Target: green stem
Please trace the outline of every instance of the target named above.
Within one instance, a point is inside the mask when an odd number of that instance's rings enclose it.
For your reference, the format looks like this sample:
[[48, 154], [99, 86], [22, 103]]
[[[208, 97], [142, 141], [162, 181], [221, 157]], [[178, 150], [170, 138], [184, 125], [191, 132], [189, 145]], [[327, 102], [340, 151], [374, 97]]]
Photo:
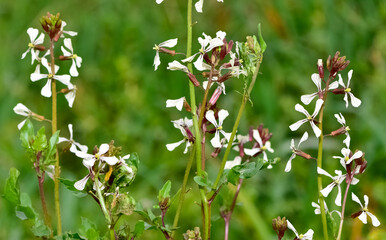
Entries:
[[109, 229], [112, 230], [110, 229], [111, 225], [111, 219], [105, 203], [104, 198], [103, 196], [98, 182], [99, 172], [97, 172], [97, 174], [95, 176], [95, 186], [97, 194], [97, 197], [99, 201], [99, 204], [103, 213], [108, 224]]
[[[59, 186], [60, 169], [59, 154], [57, 149], [56, 147], [55, 162], [54, 187], [55, 209], [57, 221], [57, 235], [62, 235], [61, 213], [60, 209]], [[51, 121], [52, 129], [52, 134], [54, 134], [57, 130], [57, 100], [56, 81], [53, 77], [52, 79], [52, 83], [51, 87], [52, 95], [52, 123]], [[55, 40], [51, 39], [50, 44], [51, 69], [52, 76], [53, 75], [55, 74], [55, 68], [54, 45], [54, 41]]]
[[[189, 159], [189, 160], [186, 167], [182, 185], [181, 190], [180, 196], [176, 212], [173, 223], [173, 225], [172, 229], [176, 229], [178, 225], [178, 223], [182, 208], [186, 192], [186, 188], [190, 172], [192, 164], [193, 164], [195, 150], [195, 146], [193, 146]], [[175, 231], [173, 231], [172, 234], [172, 238], [174, 238]]]
[[256, 68], [254, 73], [252, 77], [252, 80], [247, 91], [245, 92], [244, 92], [242, 101], [236, 120], [232, 130], [231, 136], [229, 140], [228, 145], [224, 154], [220, 168], [213, 186], [212, 190], [209, 195], [210, 197], [208, 198], [211, 198], [215, 193], [222, 176], [227, 159], [228, 161], [228, 156], [232, 147], [232, 144], [234, 140], [240, 120], [242, 115], [245, 108], [246, 103], [248, 100], [253, 88], [256, 81], [259, 70], [263, 57], [262, 53], [259, 54], [258, 60], [256, 64]]
[[[321, 131], [321, 134], [319, 138], [318, 147], [317, 167], [322, 168], [322, 164], [323, 144], [324, 137], [323, 132], [323, 116], [325, 104], [327, 99], [327, 95], [330, 81], [332, 80], [330, 76], [326, 84], [326, 90], [324, 94], [323, 95], [323, 99], [324, 101], [321, 107], [319, 114], [319, 124], [318, 126]], [[324, 198], [322, 194], [321, 193], [322, 188], [323, 190], [322, 176], [318, 174], [317, 179], [318, 191], [318, 195], [321, 213], [322, 222], [324, 239], [328, 240], [328, 230], [327, 225], [326, 212], [324, 206]]]
[[110, 235], [110, 240], [115, 240], [115, 236], [114, 229], [110, 229], [109, 231]]
[[347, 184], [345, 192], [342, 206], [341, 217], [339, 229], [338, 233], [337, 238], [336, 240], [340, 240], [341, 238], [342, 231], [343, 227], [344, 219], [345, 207], [348, 194], [348, 191], [352, 181], [353, 177], [349, 179], [351, 180], [347, 183]]

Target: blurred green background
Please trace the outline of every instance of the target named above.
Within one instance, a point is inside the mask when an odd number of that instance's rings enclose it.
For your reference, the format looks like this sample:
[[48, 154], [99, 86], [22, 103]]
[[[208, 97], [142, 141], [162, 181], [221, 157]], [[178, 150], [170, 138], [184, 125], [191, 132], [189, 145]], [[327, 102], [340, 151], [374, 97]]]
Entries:
[[[261, 235], [268, 234], [267, 239], [275, 239], [271, 226], [271, 218], [285, 215], [301, 233], [310, 228], [316, 230], [315, 239], [321, 239], [320, 217], [314, 215], [311, 203], [317, 199], [315, 163], [298, 158], [293, 161], [293, 171], [284, 173], [285, 164], [291, 153], [289, 147], [291, 138], [299, 138], [304, 130], [312, 130], [304, 126], [297, 132], [291, 132], [288, 126], [303, 116], [294, 111], [294, 105], [300, 102], [300, 96], [317, 91], [309, 76], [316, 71], [316, 60], [339, 51], [351, 61], [349, 68], [342, 73], [345, 80], [349, 69], [354, 69], [351, 85], [354, 94], [363, 101], [358, 109], [346, 108], [341, 96], [330, 96], [326, 111], [326, 131], [338, 128], [333, 113], [343, 112], [351, 129], [351, 148], [365, 151], [368, 167], [359, 184], [351, 188], [361, 199], [364, 193], [370, 196], [370, 209], [383, 224], [377, 229], [368, 224], [364, 225], [348, 218], [344, 230], [344, 239], [385, 239], [386, 210], [386, 113], [386, 57], [386, 2], [379, 0], [357, 1], [353, 0], [297, 1], [263, 1], [251, 0], [218, 2], [213, 0], [205, 0], [203, 14], [193, 13], [193, 21], [197, 21], [193, 28], [194, 40], [204, 32], [213, 36], [219, 30], [227, 31], [227, 40], [243, 41], [247, 35], [257, 34], [257, 24], [262, 23], [263, 34], [268, 46], [252, 98], [254, 104], [247, 107], [239, 131], [244, 134], [249, 126], [264, 123], [274, 135], [271, 142], [282, 162], [269, 171], [264, 171], [245, 184], [242, 191], [243, 197], [232, 218], [230, 239], [262, 239]], [[166, 71], [166, 65], [174, 58], [161, 54], [161, 65], [157, 72], [153, 72], [154, 45], [171, 38], [179, 37], [177, 51], [184, 52], [186, 47], [186, 1], [166, 0], [159, 6], [154, 1], [114, 0], [74, 1], [0, 0], [0, 133], [0, 189], [4, 188], [4, 181], [11, 166], [21, 170], [20, 189], [34, 196], [34, 206], [40, 211], [36, 177], [20, 143], [17, 125], [22, 119], [11, 110], [18, 103], [24, 103], [32, 110], [50, 118], [50, 99], [41, 97], [39, 92], [44, 82], [32, 83], [28, 78], [33, 69], [30, 63], [30, 54], [24, 61], [19, 58], [26, 49], [29, 39], [26, 31], [28, 27], [40, 28], [38, 19], [47, 12], [59, 12], [68, 25], [67, 29], [80, 33], [73, 40], [74, 49], [83, 60], [80, 76], [71, 80], [79, 88], [73, 109], [69, 109], [63, 96], [59, 97], [59, 128], [64, 136], [68, 137], [67, 123], [74, 123], [75, 140], [92, 147], [114, 139], [117, 145], [123, 146], [124, 153], [138, 152], [141, 162], [139, 174], [130, 193], [145, 206], [156, 204], [156, 193], [167, 179], [173, 180], [173, 190], [177, 192], [188, 156], [182, 155], [182, 147], [170, 153], [164, 145], [180, 139], [180, 134], [169, 121], [185, 116], [174, 109], [165, 109], [165, 99], [175, 99], [188, 94], [187, 79], [182, 73]], [[94, 220], [104, 234], [103, 216], [96, 203], [90, 197], [79, 199], [62, 186], [61, 193], [63, 230], [77, 232], [82, 216]], [[0, 207], [0, 239], [32, 239], [28, 227], [15, 217], [13, 208], [1, 198]], [[193, 202], [198, 200], [195, 184], [189, 182], [193, 190], [188, 194], [181, 220], [181, 233], [200, 224], [199, 207]], [[225, 127], [230, 130], [240, 100], [241, 82], [236, 79], [228, 82], [227, 94], [218, 105], [230, 111]], [[80, 160], [67, 152], [62, 157], [62, 177], [78, 180], [87, 173]], [[338, 165], [330, 156], [340, 155], [341, 139], [326, 139], [325, 167], [331, 174]], [[213, 222], [212, 239], [223, 239], [223, 222], [215, 208], [212, 216], [218, 219]], [[303, 146], [306, 151], [316, 156], [317, 139], [313, 138]], [[52, 181], [48, 180], [46, 187], [49, 208], [53, 208]], [[162, 239], [162, 234], [149, 230], [141, 239]], [[358, 210], [359, 205], [349, 200], [346, 216]], [[60, 73], [66, 72], [70, 63], [64, 63]], [[193, 51], [199, 50], [198, 42], [193, 41]], [[332, 210], [334, 197], [329, 197], [329, 205]], [[219, 159], [211, 159], [212, 166], [218, 164]], [[134, 215], [129, 218], [134, 223], [139, 217]], [[172, 222], [173, 208], [167, 221]], [[352, 229], [359, 233], [354, 237]]]

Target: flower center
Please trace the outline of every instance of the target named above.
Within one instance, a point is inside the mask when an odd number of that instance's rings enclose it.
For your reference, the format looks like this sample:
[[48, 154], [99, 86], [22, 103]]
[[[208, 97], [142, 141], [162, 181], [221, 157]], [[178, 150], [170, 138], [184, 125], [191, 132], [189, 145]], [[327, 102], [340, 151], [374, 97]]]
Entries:
[[154, 46], [156, 47], [153, 47], [154, 50], [159, 51], [159, 46], [157, 45]]
[[263, 151], [267, 150], [267, 148], [268, 147], [264, 146], [262, 147], [261, 148], [262, 152]]
[[347, 125], [345, 129], [346, 131], [347, 133], [350, 129]]
[[205, 54], [204, 49], [202, 47], [199, 51], [200, 53]]
[[308, 116], [307, 119], [309, 121], [311, 121], [313, 119], [312, 116]]
[[349, 159], [349, 157], [347, 155], [344, 160], [347, 162]]
[[368, 211], [367, 207], [364, 207], [363, 210], [364, 212], [368, 212]]
[[351, 88], [347, 88], [346, 87], [345, 92], [351, 92]]
[[29, 43], [28, 46], [30, 48], [34, 48], [36, 46], [32, 43]]
[[47, 78], [48, 77], [50, 79], [54, 78], [53, 77], [53, 74], [48, 74]]
[[304, 237], [303, 234], [300, 234], [299, 237], [299, 239], [302, 239]]
[[72, 59], [76, 59], [78, 57], [77, 54], [73, 54], [71, 57]]
[[224, 129], [223, 128], [222, 126], [219, 126], [215, 129], [220, 130]]
[[95, 153], [95, 157], [98, 161], [100, 157], [100, 155], [98, 153], [96, 155]]

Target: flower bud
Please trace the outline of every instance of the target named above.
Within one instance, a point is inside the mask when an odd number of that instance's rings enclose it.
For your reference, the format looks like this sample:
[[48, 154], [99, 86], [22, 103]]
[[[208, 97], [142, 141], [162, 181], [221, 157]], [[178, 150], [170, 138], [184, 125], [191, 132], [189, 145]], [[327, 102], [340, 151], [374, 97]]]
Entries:
[[312, 159], [312, 156], [308, 154], [303, 152], [304, 151], [299, 150], [295, 150], [295, 154], [299, 156], [309, 160]]
[[272, 226], [277, 235], [279, 240], [283, 238], [284, 234], [287, 229], [287, 221], [285, 217], [282, 218], [281, 219], [279, 215], [277, 218], [272, 219]]
[[335, 136], [339, 135], [344, 134], [348, 131], [347, 130], [345, 126], [344, 126], [340, 128], [331, 132], [329, 135], [331, 136]]
[[324, 79], [324, 72], [323, 61], [322, 59], [318, 59], [317, 65], [319, 76], [321, 79]]
[[195, 75], [190, 72], [187, 73], [187, 74], [190, 80], [194, 85], [195, 86], [197, 87], [201, 85], [200, 84], [195, 76]]
[[168, 49], [161, 47], [160, 46], [159, 51], [160, 53], [164, 53], [168, 54], [172, 56], [173, 56], [177, 53], [173, 50]]
[[218, 87], [217, 87], [215, 91], [214, 91], [212, 96], [211, 97], [209, 101], [209, 107], [215, 105], [220, 96], [222, 92], [222, 87], [220, 86]]

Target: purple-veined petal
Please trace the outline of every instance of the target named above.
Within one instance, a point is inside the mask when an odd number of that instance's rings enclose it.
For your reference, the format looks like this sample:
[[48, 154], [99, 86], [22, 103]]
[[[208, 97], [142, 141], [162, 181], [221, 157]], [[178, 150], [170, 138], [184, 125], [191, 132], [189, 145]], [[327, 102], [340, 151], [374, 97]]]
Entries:
[[46, 74], [35, 73], [31, 73], [30, 76], [31, 81], [34, 82], [48, 77], [48, 75]]
[[218, 127], [214, 114], [213, 110], [210, 110], [206, 112], [205, 117], [205, 118], [217, 128]]
[[367, 224], [367, 216], [365, 212], [364, 211], [358, 216], [358, 220], [359, 219], [365, 224]]
[[242, 160], [240, 156], [236, 156], [234, 160], [230, 161], [226, 161], [226, 163], [224, 169], [230, 169], [241, 164], [241, 160]]
[[352, 192], [352, 200], [358, 203], [358, 205], [359, 203], [362, 208], [363, 210], [363, 206], [358, 197]]
[[295, 105], [295, 110], [302, 113], [306, 116], [308, 116], [306, 117], [310, 116], [309, 114], [302, 105], [298, 104]]
[[68, 85], [70, 81], [71, 77], [70, 75], [54, 75], [53, 78], [59, 81], [65, 85]]
[[76, 64], [75, 59], [72, 59], [72, 64], [70, 68], [70, 75], [74, 77], [77, 77], [79, 74], [77, 70], [77, 68]]
[[378, 227], [380, 225], [380, 221], [378, 220], [376, 216], [369, 212], [366, 212], [369, 217], [371, 218], [373, 226], [376, 227]]
[[180, 61], [183, 62], [186, 63], [184, 62], [189, 62], [193, 61], [194, 57], [199, 53], [196, 53], [191, 56]]
[[330, 82], [328, 90], [335, 89], [339, 87], [339, 85], [338, 81], [335, 81], [331, 83]]
[[320, 191], [324, 197], [327, 197], [332, 190], [336, 185], [337, 184], [333, 182], [331, 183], [325, 187], [325, 188]]
[[24, 120], [17, 125], [17, 128], [20, 130], [24, 125], [27, 119]]
[[262, 150], [259, 148], [255, 148], [251, 149], [245, 148], [244, 151], [245, 154], [249, 156], [253, 156]]
[[177, 143], [166, 144], [166, 148], [170, 151], [172, 151], [177, 147], [181, 145], [181, 144], [185, 142], [184, 138], [183, 140], [176, 142]]
[[176, 39], [171, 39], [166, 41], [159, 44], [159, 47], [164, 47], [171, 48], [177, 45], [178, 39], [179, 38], [174, 38]]
[[219, 126], [222, 126], [223, 124], [224, 119], [228, 117], [229, 116], [229, 112], [226, 110], [223, 109], [219, 111], [218, 114]]
[[68, 51], [62, 46], [61, 45], [61, 49], [63, 53], [63, 56], [68, 56], [66, 57], [72, 56], [72, 53]]
[[338, 79], [339, 77], [338, 81], [339, 85], [340, 85], [344, 88], [346, 88], [346, 87], [341, 76], [341, 74], [338, 74]]
[[45, 97], [51, 97], [52, 92], [51, 91], [51, 79], [48, 79], [46, 84], [45, 85], [41, 90], [41, 95]]
[[216, 148], [220, 148], [221, 146], [219, 131], [217, 131], [216, 130], [215, 135], [211, 140], [212, 141], [210, 141], [213, 147]]
[[335, 200], [335, 204], [338, 206], [341, 206], [341, 190], [340, 185], [337, 185], [338, 191], [338, 193]]
[[294, 232], [297, 237], [299, 236], [297, 231], [294, 227], [290, 222], [291, 221], [287, 220], [287, 227]]
[[317, 173], [323, 175], [324, 175], [332, 179], [334, 179], [328, 172], [319, 167], [317, 167]]
[[100, 157], [100, 159], [106, 162], [111, 166], [114, 165], [119, 161], [117, 157], [113, 156], [111, 157]]
[[317, 127], [313, 121], [310, 121], [311, 126], [317, 138], [319, 138], [321, 134], [321, 130]]
[[311, 93], [313, 94], [302, 95], [301, 97], [301, 101], [306, 105], [307, 105], [319, 94], [317, 93]]
[[324, 101], [322, 99], [318, 99], [316, 102], [315, 109], [312, 115], [310, 115], [314, 118], [317, 116], [322, 106]]
[[172, 62], [168, 63], [168, 65], [167, 69], [170, 70], [174, 71], [175, 70], [180, 70], [187, 73], [189, 72], [188, 68], [184, 65], [175, 60]]
[[32, 43], [36, 41], [35, 40], [37, 37], [39, 32], [38, 29], [32, 28], [31, 27], [27, 29], [27, 34], [28, 34], [30, 38], [30, 42]]
[[302, 136], [298, 144], [298, 149], [300, 145], [300, 144], [307, 140], [308, 138], [308, 132], [305, 132]]
[[359, 107], [361, 105], [361, 101], [360, 99], [355, 97], [351, 92], [348, 92], [348, 95], [349, 93], [351, 99], [351, 103], [353, 107]]
[[109, 148], [109, 145], [107, 144], [102, 144], [99, 149], [99, 150], [98, 154], [101, 155], [106, 154], [104, 153], [108, 152]]
[[367, 208], [368, 207], [369, 199], [367, 195], [364, 195], [364, 207]]
[[287, 163], [285, 168], [285, 172], [289, 172], [290, 171], [292, 167], [292, 163], [291, 163], [294, 158], [296, 157], [296, 155], [294, 152], [289, 159]]
[[199, 1], [195, 3], [195, 8], [197, 12], [202, 13], [203, 0], [199, 0]]
[[45, 35], [43, 34], [45, 33], [41, 33], [39, 37], [36, 39], [34, 43], [36, 44], [34, 45], [38, 45], [43, 44]]
[[66, 38], [62, 41], [64, 42], [64, 45], [72, 54], [73, 52], [72, 42], [70, 38]]
[[226, 132], [222, 130], [218, 131], [227, 139], [228, 142], [230, 138], [231, 137], [231, 133], [226, 133]]
[[289, 126], [289, 128], [292, 130], [290, 131], [295, 131], [303, 124], [308, 121], [307, 119], [304, 119], [300, 120]]
[[264, 147], [263, 146], [262, 140], [260, 134], [258, 130], [254, 129], [253, 132], [253, 138], [256, 140], [260, 147]]
[[13, 109], [16, 114], [24, 116], [28, 116], [31, 112], [26, 106], [20, 103], [18, 103]]
[[348, 80], [347, 87], [349, 87], [353, 72], [353, 70], [350, 70], [348, 73]]
[[311, 229], [309, 229], [304, 235], [303, 233], [303, 238], [301, 239], [308, 240], [312, 240], [313, 238], [314, 231]]
[[81, 191], [84, 190], [86, 184], [90, 176], [89, 174], [87, 175], [83, 178], [80, 180], [76, 182], [75, 182], [74, 186], [77, 190]]
[[154, 71], [156, 71], [161, 62], [160, 61], [159, 53], [160, 52], [156, 51], [156, 55], [155, 56], [153, 66], [154, 64]]
[[348, 100], [348, 96], [347, 91], [344, 96], [344, 98], [343, 98], [346, 103], [346, 108], [348, 108], [348, 104], [349, 104]]
[[182, 109], [184, 104], [185, 98], [186, 97], [181, 97], [183, 98], [175, 99], [176, 100], [170, 99], [166, 101], [166, 106], [167, 108], [172, 107], [176, 107], [180, 112]]

